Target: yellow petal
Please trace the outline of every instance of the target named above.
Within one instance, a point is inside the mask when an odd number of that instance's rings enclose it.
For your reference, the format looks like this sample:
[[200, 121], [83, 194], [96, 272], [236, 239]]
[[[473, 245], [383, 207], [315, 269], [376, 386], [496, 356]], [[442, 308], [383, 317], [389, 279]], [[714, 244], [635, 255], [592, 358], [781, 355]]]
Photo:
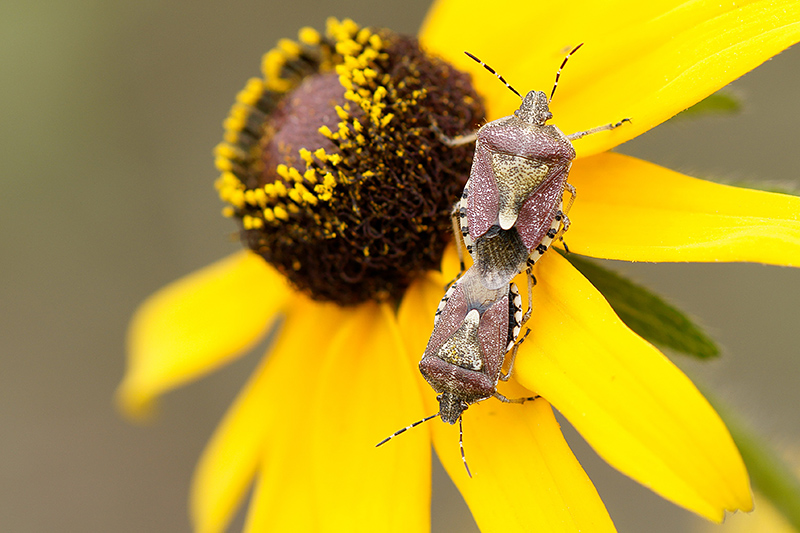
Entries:
[[740, 455], [722, 421], [686, 376], [663, 355], [621, 323], [601, 295], [561, 255], [550, 253], [540, 260], [534, 297], [533, 332], [522, 345], [514, 374], [521, 384], [545, 397], [568, 419], [601, 456], [613, 466], [668, 499], [712, 520], [721, 521], [725, 510], [751, 510], [752, 503], [747, 474]]
[[[432, 428], [438, 455], [465, 498], [482, 531], [589, 531], [614, 531], [614, 527], [592, 484], [569, 449], [546, 401], [541, 400], [523, 405], [506, 405], [491, 399], [469, 408], [464, 417], [464, 443], [468, 461], [475, 477], [468, 478], [459, 452], [457, 428], [434, 419], [425, 425]], [[436, 394], [415, 369], [432, 331], [435, 310], [444, 292], [444, 279], [451, 279], [457, 267], [450, 247], [444, 261], [447, 272], [445, 277], [435, 272], [417, 281], [407, 292], [399, 313], [399, 320], [409, 351], [410, 362], [419, 378], [429, 414], [438, 412]], [[531, 396], [530, 392], [508, 384], [502, 391], [509, 397]], [[424, 425], [410, 431], [422, 433]]]
[[297, 374], [301, 364], [302, 355], [309, 352], [308, 324], [315, 324], [316, 339], [324, 340], [335, 330], [338, 307], [315, 303], [298, 295], [289, 309], [275, 346], [261, 364], [231, 407], [204, 450], [194, 475], [190, 500], [190, 514], [197, 533], [223, 532], [240, 504], [257, 471], [268, 446], [281, 446], [283, 441], [289, 441], [286, 424], [304, 420], [302, 412], [286, 408], [285, 404], [294, 402], [292, 396], [281, 396], [291, 375]]
[[555, 124], [568, 134], [630, 117], [633, 122], [612, 132], [589, 136], [575, 143], [579, 156], [599, 153], [641, 134], [715, 91], [800, 40], [800, 4], [794, 0], [702, 2], [665, 1], [635, 2], [629, 0], [552, 2], [507, 1], [493, 4], [489, 10], [480, 0], [462, 1], [440, 0], [431, 9], [421, 31], [421, 40], [428, 48], [470, 72], [480, 93], [488, 97], [490, 119], [509, 114], [519, 106], [519, 100], [492, 76], [461, 54], [466, 49], [496, 68], [521, 94], [532, 89], [550, 92], [556, 71], [567, 51], [580, 43], [586, 43], [564, 70], [551, 109]]
[[[463, 415], [464, 450], [473, 478], [467, 476], [459, 450], [457, 425], [450, 426], [438, 420], [431, 421], [437, 453], [467, 502], [480, 529], [485, 532], [544, 531], [551, 532], [616, 531], [593, 485], [567, 445], [549, 404], [542, 399], [520, 405], [502, 403], [492, 398], [470, 407]], [[512, 398], [527, 395], [520, 386], [513, 394], [504, 389]]]
[[571, 251], [601, 258], [645, 261], [747, 261], [783, 265], [800, 266], [800, 198], [791, 196], [726, 186], [692, 178], [653, 164], [622, 155], [608, 153], [581, 160], [574, 164], [570, 179], [577, 189], [577, 199], [569, 216], [573, 225], [564, 237]]
[[[422, 411], [422, 402], [405, 354], [394, 314], [388, 305], [365, 304], [330, 317], [336, 321], [336, 330], [325, 338], [309, 343], [304, 353], [296, 353], [294, 370], [274, 392], [284, 399], [280, 408], [290, 413], [269, 447], [247, 524], [246, 531], [282, 530], [347, 531], [423, 531], [429, 527], [430, 471], [430, 450], [427, 434], [410, 432], [402, 440], [392, 441], [376, 449], [378, 442], [398, 429], [418, 419]], [[306, 337], [314, 332], [314, 322], [306, 325]]]
[[126, 374], [117, 392], [117, 400], [122, 409], [132, 417], [145, 417], [151, 412], [155, 398], [161, 393], [205, 374], [241, 355], [261, 337], [277, 311], [282, 307], [290, 293], [282, 277], [259, 257], [249, 252], [241, 252], [219, 261], [168, 285], [149, 297], [137, 310], [130, 324], [128, 335], [128, 358]]

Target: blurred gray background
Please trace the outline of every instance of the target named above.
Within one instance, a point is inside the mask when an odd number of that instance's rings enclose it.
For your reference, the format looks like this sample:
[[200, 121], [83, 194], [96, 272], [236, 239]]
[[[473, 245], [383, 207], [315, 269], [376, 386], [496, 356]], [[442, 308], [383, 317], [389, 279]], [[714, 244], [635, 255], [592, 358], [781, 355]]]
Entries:
[[[119, 418], [111, 396], [124, 371], [123, 339], [130, 313], [143, 298], [162, 285], [237, 249], [212, 185], [216, 176], [210, 151], [221, 138], [221, 122], [246, 79], [258, 72], [261, 54], [305, 25], [323, 28], [327, 15], [348, 16], [365, 25], [387, 26], [401, 32], [415, 33], [429, 4], [421, 0], [362, 1], [224, 2], [37, 0], [0, 5], [0, 159], [3, 163], [0, 226], [2, 316], [0, 330], [0, 530], [19, 532], [69, 531], [94, 532], [189, 531], [186, 506], [190, 476], [201, 449], [261, 354], [252, 355], [200, 382], [165, 397], [160, 418], [150, 427], [137, 427]], [[800, 377], [796, 357], [799, 340], [800, 270], [756, 265], [615, 265], [622, 271], [653, 288], [700, 320], [725, 348], [724, 358], [705, 365], [678, 362], [731, 403], [780, 449], [792, 450], [800, 436]], [[797, 97], [800, 47], [782, 54], [732, 85], [747, 104], [742, 115], [669, 123], [622, 147], [621, 151], [695, 175], [730, 180], [774, 180], [798, 188], [800, 101]], [[564, 427], [574, 449], [594, 480], [620, 531], [683, 531], [702, 521], [658, 498], [604, 465], [568, 427]], [[441, 469], [434, 480], [434, 531], [470, 531], [472, 518]]]

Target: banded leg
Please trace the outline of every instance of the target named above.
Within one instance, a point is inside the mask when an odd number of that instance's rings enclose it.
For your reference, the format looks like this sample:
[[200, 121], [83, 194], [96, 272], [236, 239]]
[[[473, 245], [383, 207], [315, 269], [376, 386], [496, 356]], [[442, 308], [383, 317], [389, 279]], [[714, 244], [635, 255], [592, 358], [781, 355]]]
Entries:
[[435, 132], [442, 143], [450, 147], [455, 147], [467, 144], [474, 143], [477, 139], [477, 131], [470, 133], [453, 137], [448, 136], [443, 133], [436, 123], [433, 123], [430, 128]]
[[[513, 347], [511, 351], [511, 357], [509, 361], [508, 369], [505, 373], [501, 371], [499, 375], [499, 379], [503, 381], [508, 381], [511, 375], [513, 368], [518, 349], [521, 344], [527, 337], [531, 331], [529, 327], [523, 337], [515, 342]], [[504, 401], [508, 402], [509, 400], [501, 395], [495, 392], [495, 396], [503, 400]], [[510, 402], [513, 403], [522, 403], [520, 402]]]
[[625, 118], [620, 121], [616, 123], [611, 123], [601, 126], [596, 127], [589, 130], [574, 133], [566, 136], [570, 141], [573, 141], [589, 135], [603, 131], [613, 130], [614, 129], [621, 126], [622, 124], [626, 122], [630, 123], [632, 121], [628, 118]]
[[529, 397], [510, 399], [506, 397], [499, 393], [495, 392], [493, 396], [499, 400], [505, 403], [516, 403], [520, 404], [524, 403], [528, 401], [533, 401], [541, 397], [540, 395], [536, 395], [531, 397]]
[[466, 247], [464, 232], [461, 222], [461, 219], [466, 216], [466, 212], [462, 213], [461, 200], [455, 204], [451, 213], [451, 220], [459, 262], [459, 271], [455, 278], [453, 279], [446, 285], [446, 289], [454, 283], [463, 275], [466, 270], [464, 255], [464, 250]]
[[558, 239], [563, 245], [567, 253], [569, 253], [569, 249], [563, 237], [564, 233], [569, 229], [570, 221], [568, 217], [568, 213], [573, 205], [575, 200], [577, 191], [573, 185], [566, 183], [565, 188], [570, 194], [570, 198], [565, 206], [562, 205], [562, 209], [558, 211], [557, 216], [561, 217], [561, 223], [559, 229], [554, 236], [554, 240]]

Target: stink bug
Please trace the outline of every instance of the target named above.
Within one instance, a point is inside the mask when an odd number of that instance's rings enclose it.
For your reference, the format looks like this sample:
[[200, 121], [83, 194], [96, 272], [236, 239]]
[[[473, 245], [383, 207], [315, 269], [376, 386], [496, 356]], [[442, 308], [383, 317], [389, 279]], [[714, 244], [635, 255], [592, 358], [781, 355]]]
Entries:
[[[500, 289], [487, 289], [481, 281], [479, 273], [473, 266], [450, 287], [440, 302], [434, 321], [434, 329], [419, 365], [420, 371], [438, 395], [439, 412], [398, 431], [380, 442], [379, 446], [405, 431], [437, 416], [449, 424], [459, 423], [460, 434], [462, 414], [471, 404], [493, 397], [507, 403], [521, 403], [535, 398], [508, 399], [496, 390], [498, 380], [506, 381], [510, 376], [518, 347], [530, 331], [521, 339], [517, 339], [521, 328], [530, 315], [530, 307], [523, 316], [520, 294], [513, 282]], [[462, 436], [458, 440], [465, 467], [471, 477], [464, 453]], [[511, 355], [507, 371], [503, 372], [502, 368], [509, 351]], [[532, 286], [529, 282], [528, 290], [529, 302]]]
[[[545, 124], [552, 116], [548, 105], [555, 92], [562, 69], [571, 55], [580, 48], [581, 44], [567, 54], [556, 74], [555, 82], [549, 99], [544, 92], [530, 90], [524, 98], [490, 67], [470, 54], [466, 55], [482, 65], [522, 99], [520, 107], [511, 115], [485, 124], [475, 134], [443, 141], [453, 146], [474, 141], [476, 145], [472, 169], [461, 198], [454, 208], [453, 222], [458, 244], [461, 240], [477, 266], [486, 288], [498, 289], [507, 285], [513, 277], [527, 267], [529, 274], [532, 265], [570, 225], [566, 214], [574, 201], [576, 190], [566, 182], [572, 162], [576, 154], [571, 142], [584, 136], [618, 127], [630, 119], [567, 135], [553, 125]], [[570, 199], [565, 209], [561, 200], [566, 189], [570, 192]], [[464, 271], [463, 252], [459, 246], [462, 273]]]

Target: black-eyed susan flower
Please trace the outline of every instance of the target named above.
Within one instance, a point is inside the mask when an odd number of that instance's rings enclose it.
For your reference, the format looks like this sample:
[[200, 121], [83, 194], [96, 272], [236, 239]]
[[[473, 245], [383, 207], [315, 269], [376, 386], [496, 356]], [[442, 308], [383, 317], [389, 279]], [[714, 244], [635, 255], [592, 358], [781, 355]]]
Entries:
[[191, 513], [197, 531], [221, 531], [254, 484], [245, 530], [425, 531], [429, 526], [431, 441], [483, 530], [610, 531], [614, 527], [596, 491], [564, 441], [550, 405], [557, 408], [607, 462], [664, 497], [711, 520], [721, 521], [726, 510], [752, 508], [747, 471], [723, 423], [689, 380], [656, 349], [625, 326], [594, 287], [560, 255], [550, 252], [537, 265], [532, 333], [521, 348], [507, 396], [541, 395], [542, 399], [511, 407], [492, 400], [471, 406], [463, 422], [473, 479], [462, 468], [454, 427], [433, 421], [376, 450], [374, 444], [395, 430], [436, 411], [435, 395], [415, 369], [432, 329], [434, 310], [456, 268], [452, 253], [442, 258], [448, 238], [448, 213], [470, 170], [470, 149], [444, 147], [437, 132], [466, 134], [483, 120], [507, 115], [520, 104], [511, 93], [462, 55], [464, 48], [477, 53], [521, 88], [548, 88], [566, 50], [586, 42], [550, 109], [562, 131], [575, 132], [630, 116], [632, 124], [576, 141], [578, 156], [569, 178], [578, 191], [568, 238], [571, 252], [602, 258], [648, 261], [750, 261], [793, 266], [800, 264], [800, 198], [710, 184], [639, 160], [606, 151], [670, 118], [800, 39], [800, 7], [793, 1], [737, 3], [509, 3], [502, 5], [441, 1], [432, 8], [417, 41], [387, 31], [361, 28], [350, 21], [331, 21], [324, 35], [304, 28], [296, 41], [283, 41], [263, 58], [263, 76], [247, 83], [226, 121], [224, 143], [217, 148], [218, 190], [229, 215], [238, 221], [246, 249], [164, 288], [142, 304], [131, 324], [128, 369], [117, 397], [130, 415], [144, 415], [160, 393], [201, 376], [247, 351], [279, 317], [284, 317], [276, 341], [220, 425], [200, 460], [192, 488]]

